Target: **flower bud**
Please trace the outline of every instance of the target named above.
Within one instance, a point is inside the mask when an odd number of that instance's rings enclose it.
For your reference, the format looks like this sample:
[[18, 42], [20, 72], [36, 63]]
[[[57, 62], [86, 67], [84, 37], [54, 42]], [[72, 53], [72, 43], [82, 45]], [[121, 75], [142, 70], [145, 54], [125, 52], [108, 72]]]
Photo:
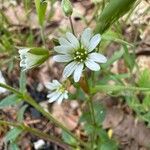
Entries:
[[73, 11], [72, 5], [70, 1], [71, 0], [62, 0], [61, 6], [63, 11], [66, 16], [71, 16]]
[[21, 61], [20, 62], [20, 67], [24, 68], [23, 69], [23, 70], [27, 70], [32, 68], [35, 67], [39, 66], [43, 63], [49, 58], [50, 54], [48, 50], [41, 48], [21, 48], [19, 51]]

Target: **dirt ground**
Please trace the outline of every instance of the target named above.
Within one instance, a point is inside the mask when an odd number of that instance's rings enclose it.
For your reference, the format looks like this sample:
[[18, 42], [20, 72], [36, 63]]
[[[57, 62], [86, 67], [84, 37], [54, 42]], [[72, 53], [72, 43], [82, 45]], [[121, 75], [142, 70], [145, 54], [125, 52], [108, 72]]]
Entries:
[[[103, 94], [95, 94], [95, 100], [103, 104], [106, 108], [107, 112], [105, 120], [102, 127], [107, 130], [112, 129], [114, 138], [120, 146], [119, 150], [147, 150], [150, 143], [150, 128], [147, 127], [146, 123], [137, 119], [134, 112], [129, 107], [126, 103], [120, 100], [120, 97], [113, 97]], [[46, 96], [48, 92], [44, 86], [45, 83], [54, 79], [60, 79], [63, 65], [55, 63], [50, 59], [49, 61], [38, 68], [29, 71], [27, 75], [27, 89], [31, 96], [36, 99], [38, 103], [53, 114], [53, 115], [69, 129], [81, 138], [86, 139], [86, 135], [82, 130], [82, 125], [78, 121], [79, 118], [83, 109], [84, 104], [82, 101], [72, 100], [65, 101], [62, 105], [55, 104], [48, 104]], [[143, 0], [139, 6], [134, 12], [127, 23], [122, 28], [122, 32], [128, 41], [129, 42], [137, 42], [136, 55], [136, 60], [142, 70], [146, 68], [150, 69], [150, 28], [149, 23], [150, 19], [150, 15], [142, 15], [142, 10], [149, 6], [149, 2]], [[11, 5], [9, 3], [5, 2], [3, 6], [3, 13], [6, 15], [10, 25], [9, 30], [14, 33], [18, 33], [27, 34], [31, 29], [34, 34], [34, 41], [36, 41], [36, 45], [42, 45], [42, 41], [40, 37], [40, 33], [35, 11], [31, 10], [30, 15], [27, 20], [22, 3]], [[65, 30], [69, 25], [68, 19], [63, 15], [60, 9], [60, 2], [55, 3], [56, 12], [52, 19], [47, 22], [45, 30], [45, 35], [48, 37], [46, 41], [47, 46], [49, 49], [53, 47], [52, 39], [60, 36], [60, 29], [65, 31]], [[46, 133], [50, 133], [60, 137], [61, 134], [61, 130], [57, 128], [46, 119], [38, 112], [33, 107], [29, 106], [26, 111], [24, 123], [31, 126], [39, 129]], [[73, 2], [75, 10], [73, 17], [73, 22], [76, 29], [76, 33], [80, 34], [85, 27], [85, 25], [78, 14], [86, 15], [86, 19], [90, 20], [95, 6], [88, 0], [81, 1], [75, 0]], [[18, 60], [13, 70], [9, 72], [7, 66], [3, 66], [1, 69], [7, 83], [14, 87], [18, 87], [19, 83], [19, 62]], [[22, 150], [29, 150], [34, 149], [34, 143], [40, 139], [28, 133], [24, 133], [21, 137], [21, 140], [19, 144]], [[19, 107], [20, 106], [9, 107], [9, 108], [0, 110], [0, 118], [7, 120], [14, 121], [16, 118], [16, 113]], [[126, 73], [127, 69], [122, 59], [114, 64], [111, 69], [113, 73]], [[52, 142], [44, 141], [44, 150], [61, 150], [66, 149], [60, 144]], [[1, 150], [5, 149], [4, 136], [9, 127], [0, 127], [0, 148]], [[107, 56], [111, 57], [118, 47], [117, 43], [111, 43], [107, 48]], [[16, 40], [17, 46], [23, 46], [25, 42]], [[6, 55], [0, 54], [0, 58], [4, 59], [10, 56]], [[94, 28], [95, 27], [95, 23], [91, 22], [89, 27]], [[9, 93], [5, 94], [0, 96], [1, 99]], [[142, 28], [142, 30], [137, 30], [137, 28]], [[63, 29], [59, 28], [63, 26]]]

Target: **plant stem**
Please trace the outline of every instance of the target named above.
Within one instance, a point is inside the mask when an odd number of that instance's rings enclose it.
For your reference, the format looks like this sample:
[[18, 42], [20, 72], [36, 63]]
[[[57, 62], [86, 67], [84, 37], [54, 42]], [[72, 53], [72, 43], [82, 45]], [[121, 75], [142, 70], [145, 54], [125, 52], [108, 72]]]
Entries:
[[72, 20], [71, 16], [70, 15], [69, 20], [71, 28], [73, 34], [75, 35], [75, 33]]
[[[49, 135], [40, 131], [40, 130], [33, 128], [30, 127], [22, 123], [17, 123], [11, 122], [0, 120], [0, 124], [3, 125], [8, 125], [16, 127], [26, 131], [27, 132], [29, 132], [33, 134], [33, 135], [37, 135], [36, 136], [49, 141], [54, 143], [58, 143], [56, 144], [64, 148], [68, 148], [68, 144], [66, 143], [65, 143], [56, 137], [54, 136]], [[75, 146], [69, 145], [70, 146], [74, 147]]]
[[89, 101], [89, 105], [91, 112], [93, 123], [95, 126], [96, 124], [95, 115], [93, 103], [91, 94], [89, 97], [88, 103]]
[[[96, 126], [95, 114], [94, 109], [92, 98], [91, 94], [90, 96], [89, 94], [88, 104], [91, 116], [92, 122], [93, 122], [93, 126]], [[92, 136], [91, 143], [92, 149], [94, 149], [95, 137], [95, 129], [93, 133], [91, 136]]]
[[[88, 93], [85, 93], [88, 97], [87, 101], [90, 112], [91, 118], [93, 125], [94, 126], [96, 126], [95, 114], [94, 109], [92, 98], [92, 94], [91, 94], [90, 90], [88, 90]], [[95, 137], [95, 130], [93, 134], [91, 134], [91, 148], [94, 149]], [[89, 89], [90, 89], [88, 82], [86, 73], [84, 74], [85, 80], [86, 84], [85, 82], [87, 89]], [[84, 88], [83, 91], [85, 91]], [[82, 86], [81, 87], [82, 89]]]
[[41, 38], [44, 46], [46, 49], [46, 44], [44, 32], [44, 26], [40, 26]]
[[9, 90], [10, 91], [18, 95], [19, 96], [26, 102], [35, 108], [44, 116], [51, 121], [56, 125], [61, 128], [61, 129], [65, 131], [77, 141], [84, 147], [88, 149], [87, 144], [82, 141], [82, 140], [77, 137], [64, 126], [58, 121], [49, 113], [47, 112], [37, 103], [36, 102], [33, 98], [26, 93], [22, 93], [11, 87], [7, 85], [0, 83], [0, 87], [2, 87]]

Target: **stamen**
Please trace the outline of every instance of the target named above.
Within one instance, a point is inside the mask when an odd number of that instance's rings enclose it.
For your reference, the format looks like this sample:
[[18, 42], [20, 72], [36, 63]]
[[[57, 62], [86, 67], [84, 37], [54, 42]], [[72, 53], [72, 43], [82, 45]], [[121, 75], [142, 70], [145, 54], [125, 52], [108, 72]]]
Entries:
[[82, 62], [83, 62], [87, 59], [88, 53], [85, 49], [80, 49], [76, 51], [75, 50], [74, 57], [73, 56], [74, 60], [75, 60], [81, 63]]

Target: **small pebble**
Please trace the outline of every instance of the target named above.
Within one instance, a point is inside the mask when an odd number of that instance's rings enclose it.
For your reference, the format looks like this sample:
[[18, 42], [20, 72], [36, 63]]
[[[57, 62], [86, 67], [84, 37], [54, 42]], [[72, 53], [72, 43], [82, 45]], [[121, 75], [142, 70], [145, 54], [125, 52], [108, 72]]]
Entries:
[[42, 148], [45, 144], [44, 140], [41, 139], [39, 140], [35, 142], [34, 141], [34, 146], [35, 150], [38, 150]]

